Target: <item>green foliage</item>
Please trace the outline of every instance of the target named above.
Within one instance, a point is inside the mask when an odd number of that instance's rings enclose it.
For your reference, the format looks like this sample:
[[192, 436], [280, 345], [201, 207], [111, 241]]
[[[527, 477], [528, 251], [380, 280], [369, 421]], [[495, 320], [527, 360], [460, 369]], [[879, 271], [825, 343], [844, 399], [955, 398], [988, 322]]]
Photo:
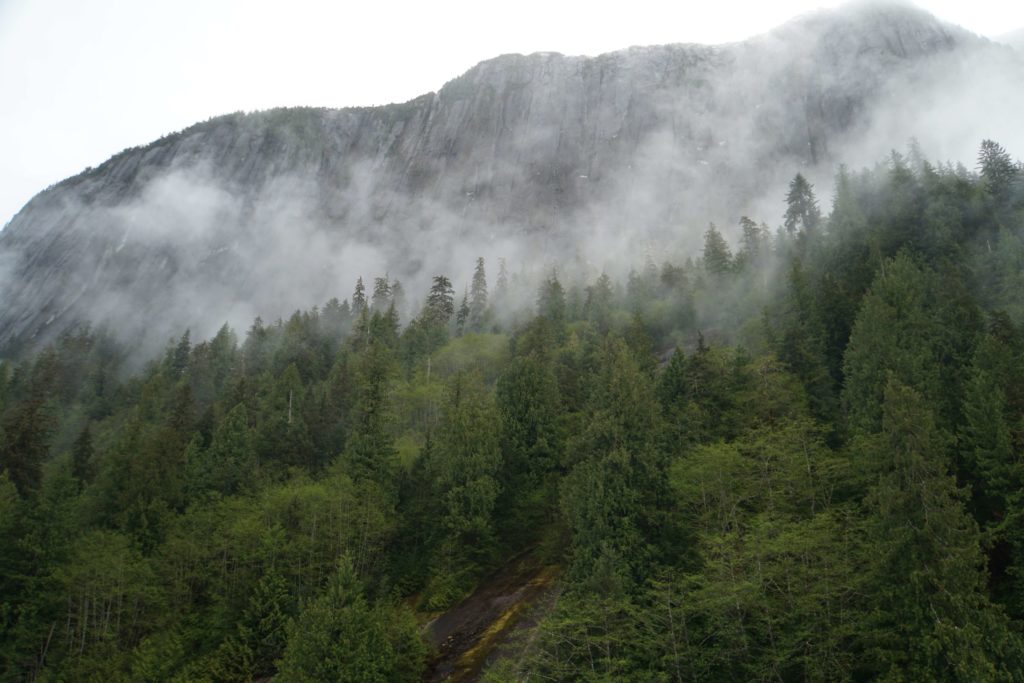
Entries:
[[489, 561], [495, 545], [493, 515], [500, 490], [499, 477], [501, 463], [497, 429], [498, 418], [491, 396], [477, 375], [456, 374], [452, 379], [447, 392], [442, 417], [433, 446], [424, 456], [424, 467], [436, 505], [434, 517], [439, 528], [435, 534], [434, 573], [441, 575], [441, 582], [435, 581], [425, 603], [432, 607], [444, 606], [471, 585], [475, 573]]
[[564, 323], [566, 319], [566, 306], [565, 291], [556, 274], [552, 274], [542, 285], [537, 303], [538, 314], [550, 321], [553, 325], [558, 326]]
[[715, 439], [735, 436], [739, 426], [738, 393], [744, 383], [742, 360], [732, 349], [706, 347], [701, 340], [696, 351], [687, 358], [680, 349], [676, 349], [658, 380], [657, 395], [667, 426], [670, 448], [678, 450], [697, 443], [706, 443]]
[[825, 323], [811, 291], [801, 261], [795, 258], [789, 273], [784, 306], [780, 316], [782, 328], [777, 331], [776, 354], [801, 381], [807, 392], [810, 400], [812, 413], [820, 419], [833, 421], [837, 419], [838, 405], [835, 374], [830, 367], [827, 346], [829, 339]]
[[0, 447], [0, 470], [6, 470], [11, 480], [23, 495], [34, 492], [40, 484], [43, 464], [49, 453], [49, 441], [54, 425], [53, 407], [50, 396], [56, 376], [56, 361], [54, 352], [46, 352], [36, 362], [27, 381], [26, 395], [10, 409], [5, 414], [0, 422], [0, 429], [4, 437]]
[[859, 664], [876, 675], [917, 679], [939, 671], [947, 672], [951, 680], [1001, 680], [1011, 675], [1007, 665], [1019, 666], [1020, 641], [1008, 628], [1003, 614], [989, 603], [984, 593], [985, 572], [977, 525], [965, 511], [963, 494], [947, 471], [947, 440], [920, 394], [891, 377], [886, 384], [881, 429], [861, 446], [878, 478], [864, 499], [867, 507], [866, 531], [872, 548], [869, 580], [874, 587], [871, 604], [873, 609], [861, 637], [868, 643], [868, 657]]
[[343, 459], [350, 475], [357, 479], [369, 479], [386, 486], [391, 478], [389, 474], [395, 463], [395, 454], [392, 437], [387, 428], [391, 420], [390, 403], [390, 387], [395, 371], [393, 357], [390, 350], [379, 344], [373, 344], [363, 352], [356, 370], [359, 392], [354, 399], [353, 418]]
[[901, 255], [884, 264], [870, 291], [865, 297], [852, 329], [844, 361], [845, 384], [843, 396], [852, 429], [868, 432], [876, 431], [881, 422], [882, 396], [890, 374], [902, 383], [915, 389], [938, 406], [943, 417], [957, 418], [956, 402], [960, 386], [960, 370], [972, 346], [972, 335], [978, 324], [969, 318], [975, 315], [967, 303], [966, 322], [956, 300], [948, 296], [949, 286], [941, 288], [936, 273], [918, 266], [909, 256]]
[[672, 635], [673, 666], [691, 680], [724, 680], [734, 678], [840, 680], [854, 661], [844, 642], [855, 633], [856, 551], [859, 545], [847, 521], [851, 511], [836, 500], [836, 489], [845, 476], [844, 463], [826, 448], [819, 426], [799, 414], [763, 423], [735, 441], [704, 446], [672, 464], [671, 480], [688, 523], [696, 532], [700, 564], [682, 577], [662, 576], [653, 585], [653, 596], [669, 613], [651, 616], [661, 621], [669, 617], [687, 629]]
[[437, 324], [446, 325], [454, 313], [454, 291], [450, 280], [442, 275], [434, 276], [432, 286], [427, 298], [424, 314], [424, 318]]
[[288, 631], [288, 640], [276, 679], [286, 683], [290, 681], [403, 681], [417, 675], [422, 667], [424, 651], [414, 625], [401, 607], [369, 604], [363, 594], [363, 589], [348, 559], [343, 557], [336, 572], [329, 581], [323, 593], [304, 605], [298, 617]]
[[987, 139], [981, 143], [978, 158], [978, 165], [984, 184], [985, 190], [1001, 201], [1006, 199], [1020, 171], [1004, 148], [994, 141]]
[[729, 272], [733, 267], [733, 257], [726, 241], [713, 223], [712, 223], [704, 235], [703, 263], [706, 270], [713, 275], [723, 275]]
[[228, 495], [251, 485], [258, 473], [259, 465], [254, 435], [250, 426], [248, 412], [244, 404], [240, 403], [229, 412], [215, 430], [212, 443], [208, 449], [195, 448], [191, 450], [188, 463], [190, 486], [198, 490], [215, 490]]
[[488, 322], [488, 295], [484, 260], [481, 256], [477, 261], [469, 294], [468, 319], [471, 330], [478, 332], [485, 330]]
[[812, 186], [802, 174], [798, 173], [790, 183], [786, 199], [787, 208], [784, 219], [784, 225], [788, 233], [793, 234], [801, 231], [807, 237], [817, 229], [821, 219], [820, 213]]
[[[650, 256], [621, 282], [567, 269], [543, 278], [534, 313], [513, 306], [535, 290], [502, 262], [492, 293], [480, 258], [458, 324], [451, 280], [436, 276], [424, 309], [403, 327], [401, 285], [378, 276], [369, 299], [360, 277], [353, 298], [250, 327], [241, 345], [226, 325], [209, 341], [182, 334], [149, 366], [129, 369], [125, 350], [87, 327], [68, 332], [39, 354], [0, 366], [0, 680], [416, 680], [426, 659], [417, 610], [444, 610], [479, 586], [477, 598], [502, 606], [494, 629], [518, 623], [487, 680], [964, 680], [1019, 680], [1023, 677], [1024, 577], [1024, 337], [1024, 232], [1019, 171], [1000, 146], [985, 142], [978, 173], [928, 163], [916, 146], [868, 172], [839, 171], [830, 216], [821, 217], [810, 184], [799, 175], [789, 190], [785, 225], [776, 233], [744, 216], [735, 253], [716, 228], [709, 229], [703, 258], [658, 266]], [[519, 623], [518, 587], [501, 584], [502, 567], [544, 562], [557, 582]]]
[[496, 399], [499, 416], [502, 459], [501, 482], [502, 493], [499, 507], [503, 512], [501, 524], [505, 535], [527, 536], [549, 517], [552, 511], [556, 490], [555, 481], [563, 456], [563, 437], [559, 428], [560, 400], [558, 383], [550, 360], [535, 354], [513, 360], [497, 383]]
[[603, 273], [592, 286], [588, 286], [585, 307], [585, 315], [595, 326], [599, 333], [606, 334], [610, 328], [614, 296], [611, 285], [611, 280], [607, 274]]
[[654, 527], [667, 532], [664, 516], [667, 490], [664, 453], [661, 448], [661, 417], [649, 380], [639, 369], [632, 355], [621, 342], [611, 341], [604, 350], [601, 367], [587, 411], [585, 430], [572, 441], [567, 449], [570, 470], [562, 484], [561, 507], [572, 534], [572, 574], [583, 582], [597, 570], [602, 558], [611, 552], [625, 564], [624, 575], [634, 579], [642, 579], [654, 554], [654, 543], [674, 540], [670, 534], [652, 534]]
[[75, 543], [68, 562], [55, 576], [67, 603], [67, 612], [62, 635], [70, 655], [65, 666], [77, 676], [87, 677], [92, 667], [99, 666], [98, 657], [124, 647], [134, 646], [159, 612], [164, 598], [156, 584], [152, 562], [143, 557], [126, 536], [117, 533], [97, 530], [84, 535]]
[[290, 597], [287, 584], [281, 575], [272, 570], [260, 579], [237, 626], [237, 634], [228, 638], [220, 647], [218, 660], [223, 668], [215, 677], [219, 680], [239, 680], [244, 681], [273, 674], [276, 670], [276, 663], [284, 654], [287, 638], [288, 615], [290, 611]]
[[450, 377], [461, 372], [475, 371], [481, 374], [484, 381], [490, 383], [495, 381], [507, 362], [508, 350], [508, 339], [502, 334], [467, 334], [457, 339], [453, 340], [438, 351], [432, 358], [431, 368], [433, 373], [442, 378]]

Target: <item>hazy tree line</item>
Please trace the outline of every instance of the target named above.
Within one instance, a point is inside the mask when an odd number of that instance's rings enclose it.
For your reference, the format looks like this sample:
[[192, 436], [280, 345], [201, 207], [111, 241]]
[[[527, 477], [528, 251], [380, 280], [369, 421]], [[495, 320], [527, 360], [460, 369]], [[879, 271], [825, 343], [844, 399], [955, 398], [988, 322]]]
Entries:
[[182, 336], [140, 373], [125, 372], [126, 351], [105, 334], [79, 329], [33, 357], [0, 364], [0, 680], [245, 681], [276, 674], [275, 680], [415, 680], [428, 659], [419, 624], [467, 595], [487, 573], [525, 552], [562, 568], [558, 597], [516, 653], [486, 673], [487, 680], [996, 680], [1024, 679], [1024, 330], [1024, 171], [999, 145], [984, 142], [976, 171], [926, 162], [915, 146], [859, 174], [840, 169], [827, 216], [804, 177], [794, 178], [778, 230], [744, 217], [732, 246], [712, 224], [701, 255], [682, 263], [646, 263], [620, 283], [603, 274], [583, 284], [546, 277], [528, 316], [509, 317], [511, 283], [503, 262], [492, 281], [482, 258], [461, 293], [445, 275], [435, 277], [414, 318], [399, 320], [411, 294], [386, 276], [356, 283], [352, 296], [268, 325], [257, 319], [241, 338], [227, 326], [209, 341]]

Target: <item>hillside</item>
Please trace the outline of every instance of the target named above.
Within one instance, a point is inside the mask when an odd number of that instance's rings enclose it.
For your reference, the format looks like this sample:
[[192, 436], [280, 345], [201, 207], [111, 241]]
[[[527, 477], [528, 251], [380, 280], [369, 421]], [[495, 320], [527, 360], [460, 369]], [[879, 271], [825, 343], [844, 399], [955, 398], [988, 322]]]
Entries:
[[807, 14], [738, 44], [638, 46], [599, 56], [499, 55], [406, 104], [346, 109], [294, 108], [222, 115], [116, 156], [38, 193], [0, 233], [0, 682], [86, 681], [195, 683], [657, 681], [939, 681], [983, 683], [1024, 680], [1024, 170], [1024, 55], [944, 23], [904, 2], [866, 0]]
[[[439, 271], [464, 278], [475, 254], [504, 258], [526, 277], [574, 262], [584, 269], [623, 271], [625, 254], [640, 259], [645, 251], [686, 255], [696, 250], [708, 220], [731, 226], [744, 213], [774, 224], [786, 183], [798, 169], [827, 186], [837, 162], [870, 163], [915, 134], [934, 153], [960, 159], [993, 131], [985, 118], [997, 115], [987, 99], [970, 97], [978, 70], [1012, 82], [1022, 72], [1006, 51], [905, 4], [863, 3], [810, 14], [747, 42], [718, 46], [672, 45], [628, 49], [596, 57], [569, 57], [557, 54], [506, 55], [481, 63], [439, 90], [401, 105], [347, 110], [293, 109], [221, 116], [132, 150], [38, 194], [0, 234], [0, 349], [36, 348], [77, 322], [104, 324], [149, 353], [184, 327], [209, 336], [225, 321], [241, 326], [258, 314], [270, 319], [347, 290], [356, 276], [387, 271], [420, 292]], [[965, 100], [977, 108], [962, 116]]]
[[[0, 680], [213, 681], [716, 681], [1019, 680], [1024, 677], [1024, 390], [1024, 166], [988, 139], [979, 146], [980, 172], [926, 160], [917, 147], [885, 157], [871, 170], [837, 173], [833, 201], [820, 203], [802, 175], [790, 181], [781, 231], [743, 219], [738, 241], [709, 226], [695, 259], [647, 261], [624, 277], [547, 278], [536, 288], [480, 257], [462, 302], [448, 277], [435, 276], [410, 322], [399, 325], [397, 287], [382, 273], [346, 301], [313, 305], [276, 324], [254, 320], [242, 334], [226, 326], [210, 339], [185, 332], [142, 370], [131, 369], [132, 351], [110, 334], [79, 330], [17, 363], [0, 366]], [[509, 318], [509, 303], [527, 300], [529, 308]]]

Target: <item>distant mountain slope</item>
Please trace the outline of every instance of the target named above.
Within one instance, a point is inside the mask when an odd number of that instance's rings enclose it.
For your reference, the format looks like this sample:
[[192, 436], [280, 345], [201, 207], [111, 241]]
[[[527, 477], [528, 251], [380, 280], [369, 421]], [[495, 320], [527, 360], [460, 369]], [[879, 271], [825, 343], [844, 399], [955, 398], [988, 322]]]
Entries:
[[38, 343], [78, 320], [103, 322], [155, 345], [188, 326], [205, 335], [226, 320], [243, 325], [255, 315], [283, 315], [311, 301], [346, 296], [357, 276], [389, 273], [401, 277], [414, 297], [436, 271], [460, 277], [476, 255], [507, 256], [513, 265], [542, 267], [574, 260], [594, 269], [608, 267], [625, 255], [693, 249], [709, 220], [732, 222], [745, 212], [775, 222], [784, 182], [800, 169], [827, 183], [837, 162], [865, 163], [916, 133], [943, 155], [977, 143], [975, 114], [945, 115], [936, 92], [962, 107], [965, 82], [975, 82], [979, 62], [988, 74], [1022, 73], [1008, 51], [905, 4], [861, 3], [840, 10], [814, 12], [747, 42], [718, 46], [676, 45], [634, 48], [590, 58], [555, 54], [507, 55], [483, 62], [435, 92], [400, 105], [345, 110], [291, 109], [219, 117], [122, 154], [38, 194], [0, 234], [0, 349]]

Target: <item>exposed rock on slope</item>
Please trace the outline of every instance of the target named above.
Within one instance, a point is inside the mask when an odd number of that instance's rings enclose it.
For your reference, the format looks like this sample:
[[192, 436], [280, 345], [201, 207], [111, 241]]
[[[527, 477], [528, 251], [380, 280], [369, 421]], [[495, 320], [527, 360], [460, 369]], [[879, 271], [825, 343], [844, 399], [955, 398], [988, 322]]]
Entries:
[[38, 343], [79, 319], [106, 323], [157, 344], [188, 326], [206, 335], [226, 320], [242, 325], [256, 315], [284, 315], [297, 307], [347, 294], [356, 276], [391, 272], [416, 294], [430, 275], [443, 271], [459, 277], [478, 254], [507, 256], [513, 263], [577, 256], [600, 269], [611, 256], [653, 248], [682, 251], [695, 247], [708, 219], [730, 221], [747, 211], [774, 221], [782, 183], [800, 169], [828, 178], [837, 159], [904, 144], [908, 125], [894, 126], [872, 147], [888, 107], [907, 113], [908, 87], [933, 87], [969, 59], [1007, 59], [988, 42], [905, 5], [861, 3], [842, 10], [810, 14], [747, 42], [714, 47], [683, 45], [635, 48], [591, 58], [555, 54], [507, 55], [481, 63], [437, 92], [402, 104], [356, 110], [292, 109], [216, 118], [115, 157], [36, 196], [0, 234], [0, 348]]

